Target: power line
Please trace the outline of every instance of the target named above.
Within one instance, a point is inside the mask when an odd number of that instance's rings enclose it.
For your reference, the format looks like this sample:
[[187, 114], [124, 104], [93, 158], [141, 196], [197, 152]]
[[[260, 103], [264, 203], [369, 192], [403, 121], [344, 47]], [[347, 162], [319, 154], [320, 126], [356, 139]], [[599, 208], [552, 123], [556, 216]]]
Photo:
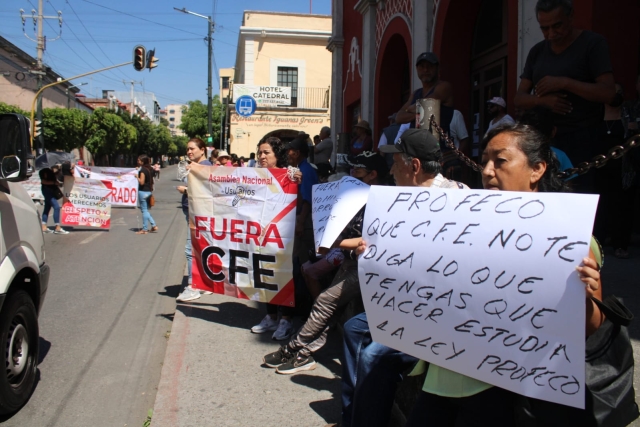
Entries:
[[[80, 23], [83, 27], [89, 36], [104, 55], [107, 60], [112, 63], [114, 62], [100, 46], [91, 34], [78, 15], [69, 0], [66, 0], [66, 4], [68, 4], [74, 14], [78, 19]], [[121, 71], [123, 70], [117, 69], [118, 72], [123, 76], [128, 79], [129, 77]], [[51, 0], [48, 0], [52, 5]]]
[[201, 36], [201, 34], [196, 33], [184, 30], [180, 28], [175, 27], [158, 22], [150, 20], [125, 12], [124, 12], [101, 5], [97, 3], [92, 2], [88, 0], [83, 0], [84, 2], [92, 4], [99, 7], [132, 17], [138, 19], [158, 25], [176, 30], [190, 34]]

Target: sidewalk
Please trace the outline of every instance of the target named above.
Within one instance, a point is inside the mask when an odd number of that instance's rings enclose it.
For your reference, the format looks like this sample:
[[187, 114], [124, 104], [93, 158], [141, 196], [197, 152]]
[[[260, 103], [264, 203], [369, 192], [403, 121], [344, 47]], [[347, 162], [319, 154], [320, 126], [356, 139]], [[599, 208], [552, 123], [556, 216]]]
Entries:
[[[340, 367], [341, 335], [333, 331], [326, 346], [318, 354], [316, 369], [290, 376], [276, 374], [275, 370], [261, 366], [263, 355], [277, 350], [282, 342], [272, 341], [270, 333], [261, 335], [252, 334], [249, 329], [266, 315], [264, 304], [218, 295], [204, 295], [199, 299], [190, 303], [177, 305], [157, 393], [152, 420], [152, 427], [240, 426], [283, 427], [320, 426], [339, 421], [341, 408], [340, 397]], [[299, 319], [296, 326], [301, 326]]]

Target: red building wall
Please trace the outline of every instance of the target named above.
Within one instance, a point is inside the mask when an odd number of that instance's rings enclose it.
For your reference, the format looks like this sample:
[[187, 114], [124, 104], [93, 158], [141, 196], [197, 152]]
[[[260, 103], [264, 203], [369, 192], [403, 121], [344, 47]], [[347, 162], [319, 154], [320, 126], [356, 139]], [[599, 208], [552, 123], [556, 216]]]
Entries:
[[342, 89], [344, 92], [344, 103], [342, 111], [343, 114], [344, 132], [351, 132], [352, 120], [352, 107], [360, 102], [361, 94], [361, 85], [362, 81], [358, 69], [358, 64], [354, 62], [355, 71], [348, 70], [351, 67], [350, 56], [353, 37], [357, 38], [359, 48], [358, 53], [358, 59], [361, 64], [362, 58], [362, 51], [363, 39], [362, 35], [363, 27], [363, 22], [362, 15], [353, 8], [358, 0], [344, 0], [342, 13], [343, 15], [343, 29], [344, 45], [343, 52]]

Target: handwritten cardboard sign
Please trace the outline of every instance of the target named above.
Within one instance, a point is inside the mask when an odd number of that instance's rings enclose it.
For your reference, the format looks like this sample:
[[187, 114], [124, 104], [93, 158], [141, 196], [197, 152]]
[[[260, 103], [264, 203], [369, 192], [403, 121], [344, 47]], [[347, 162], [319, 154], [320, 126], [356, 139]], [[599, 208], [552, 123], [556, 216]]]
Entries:
[[363, 237], [368, 247], [359, 259], [359, 278], [369, 324], [374, 340], [445, 368], [524, 395], [580, 408], [584, 407], [585, 369], [585, 288], [575, 269], [588, 254], [592, 228], [598, 197], [590, 195], [505, 192], [478, 190], [445, 190], [434, 188], [373, 186], [370, 191], [363, 229]]
[[63, 225], [90, 227], [105, 229], [110, 229], [111, 201], [112, 190], [99, 180], [82, 178], [76, 178], [66, 175], [64, 183], [64, 194], [68, 201], [63, 205], [61, 219]]
[[357, 179], [352, 177], [345, 177], [338, 181], [314, 185], [312, 194], [313, 200], [312, 214], [316, 252], [321, 247], [330, 248], [350, 221], [366, 203], [370, 186]]

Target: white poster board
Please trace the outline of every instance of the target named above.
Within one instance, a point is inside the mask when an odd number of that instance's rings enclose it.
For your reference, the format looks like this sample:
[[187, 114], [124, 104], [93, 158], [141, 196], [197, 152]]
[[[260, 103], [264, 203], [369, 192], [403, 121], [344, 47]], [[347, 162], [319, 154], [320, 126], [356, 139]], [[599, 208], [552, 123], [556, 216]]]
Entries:
[[314, 185], [312, 192], [312, 214], [314, 233], [315, 249], [317, 253], [320, 247], [330, 248], [343, 230], [351, 220], [366, 203], [370, 186], [353, 177], [345, 177], [338, 181]]
[[580, 408], [584, 407], [585, 369], [585, 286], [579, 279], [575, 269], [589, 253], [589, 245], [598, 197], [593, 195], [503, 192], [480, 190], [449, 190], [414, 187], [391, 187], [373, 186], [370, 191], [362, 233], [368, 248], [359, 260], [359, 278], [369, 324], [374, 340], [437, 365], [520, 394]]
[[75, 178], [67, 175], [64, 184], [64, 194], [68, 201], [62, 207], [61, 221], [63, 225], [108, 229], [110, 228], [111, 206], [110, 200], [112, 191], [101, 181], [92, 179], [82, 178]]
[[291, 87], [273, 86], [243, 85], [245, 84], [233, 84], [233, 103], [235, 103], [240, 96], [250, 96], [254, 98], [258, 106], [291, 105]]
[[139, 184], [137, 178], [137, 170], [133, 168], [99, 167], [80, 166], [76, 165], [74, 169], [74, 176], [78, 178], [88, 178], [102, 181], [111, 191], [111, 204], [115, 207], [137, 207], [137, 196]]
[[21, 181], [20, 183], [25, 189], [29, 195], [30, 198], [34, 200], [39, 200], [44, 201], [44, 197], [41, 190], [41, 180], [39, 174], [36, 172], [31, 175], [26, 181]]

